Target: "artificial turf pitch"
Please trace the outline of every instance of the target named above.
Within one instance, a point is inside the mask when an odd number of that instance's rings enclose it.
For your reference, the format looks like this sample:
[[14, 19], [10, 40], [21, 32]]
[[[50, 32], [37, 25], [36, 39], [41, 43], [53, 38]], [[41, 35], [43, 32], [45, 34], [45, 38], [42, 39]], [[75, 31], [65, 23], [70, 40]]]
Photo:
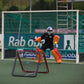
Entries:
[[11, 74], [13, 66], [13, 62], [15, 61], [1, 60], [0, 61], [0, 84], [84, 84], [84, 64], [66, 64], [62, 63], [64, 64], [49, 63], [48, 62], [49, 68], [49, 73], [45, 74], [41, 73], [38, 73], [37, 77], [32, 78], [28, 77], [13, 77]]

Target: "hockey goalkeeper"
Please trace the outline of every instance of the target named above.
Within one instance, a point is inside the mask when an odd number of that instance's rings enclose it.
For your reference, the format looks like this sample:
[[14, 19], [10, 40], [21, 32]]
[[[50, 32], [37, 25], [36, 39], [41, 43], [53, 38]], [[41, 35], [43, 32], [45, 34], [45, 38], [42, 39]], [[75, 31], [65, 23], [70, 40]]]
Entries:
[[[57, 63], [61, 63], [62, 61], [61, 55], [60, 54], [57, 48], [54, 48], [53, 44], [57, 44], [59, 41], [60, 37], [56, 35], [53, 34], [53, 30], [52, 27], [48, 27], [47, 29], [47, 33], [46, 31], [42, 36], [35, 39], [34, 41], [39, 42], [43, 39], [45, 39], [45, 42], [40, 49], [38, 48], [36, 48], [36, 52], [40, 52], [41, 53], [41, 57], [40, 62], [41, 64], [43, 62], [42, 55], [42, 51], [44, 51], [48, 48], [50, 48], [51, 52], [55, 59]], [[34, 62], [38, 63], [39, 61], [40, 54], [39, 56], [39, 54], [35, 55], [37, 56], [37, 60]]]

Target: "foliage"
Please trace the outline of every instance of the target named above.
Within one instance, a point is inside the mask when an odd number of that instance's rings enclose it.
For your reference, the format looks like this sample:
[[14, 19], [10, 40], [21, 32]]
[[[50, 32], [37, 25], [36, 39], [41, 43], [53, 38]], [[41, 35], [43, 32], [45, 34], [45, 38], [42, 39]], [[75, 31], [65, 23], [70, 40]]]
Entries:
[[8, 11], [18, 11], [18, 7], [14, 6], [13, 6], [9, 8]]
[[74, 3], [74, 9], [84, 10], [84, 3]]
[[[7, 10], [11, 8], [12, 6], [16, 6], [18, 9], [19, 10], [26, 10], [24, 9], [29, 10], [29, 4], [30, 0], [0, 0], [0, 10]], [[47, 10], [56, 9], [56, 3], [55, 5], [56, 1], [57, 0], [32, 0], [32, 9], [35, 10], [44, 10], [44, 9], [46, 10], [49, 9]], [[74, 3], [74, 9], [82, 9], [83, 11], [84, 7], [84, 3]]]

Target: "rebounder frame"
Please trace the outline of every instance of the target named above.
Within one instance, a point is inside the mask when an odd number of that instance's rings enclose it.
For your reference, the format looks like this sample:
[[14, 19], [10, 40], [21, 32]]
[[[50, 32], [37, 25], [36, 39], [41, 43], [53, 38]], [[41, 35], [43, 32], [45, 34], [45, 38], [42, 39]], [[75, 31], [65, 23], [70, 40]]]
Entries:
[[[12, 76], [21, 77], [36, 77], [37, 75], [37, 73], [44, 73], [48, 73], [49, 71], [48, 65], [45, 54], [43, 51], [44, 61], [46, 65], [46, 71], [42, 71], [44, 72], [41, 71], [41, 72], [39, 70], [40, 60], [41, 56], [40, 52], [37, 52], [33, 50], [26, 50], [27, 52], [38, 53], [40, 54], [39, 61], [37, 64], [35, 71], [28, 71], [24, 69], [20, 58], [19, 55], [19, 53], [23, 52], [22, 53], [25, 51], [19, 51], [21, 50], [17, 51], [16, 50], [16, 55], [15, 60], [13, 66], [12, 72]], [[26, 74], [23, 75], [24, 74], [20, 74], [20, 75], [14, 73], [16, 64], [16, 61], [18, 58], [22, 72], [25, 72]], [[28, 73], [30, 73], [32, 74], [27, 74]]]

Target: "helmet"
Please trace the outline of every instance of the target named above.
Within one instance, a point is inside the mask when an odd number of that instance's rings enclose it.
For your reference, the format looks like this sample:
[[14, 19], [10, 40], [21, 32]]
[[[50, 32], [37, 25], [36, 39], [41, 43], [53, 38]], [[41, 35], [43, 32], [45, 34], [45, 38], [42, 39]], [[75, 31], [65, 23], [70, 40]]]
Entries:
[[48, 31], [52, 31], [53, 30], [52, 27], [48, 27], [47, 30]]
[[47, 31], [50, 36], [53, 31], [52, 27], [48, 27], [47, 30]]

